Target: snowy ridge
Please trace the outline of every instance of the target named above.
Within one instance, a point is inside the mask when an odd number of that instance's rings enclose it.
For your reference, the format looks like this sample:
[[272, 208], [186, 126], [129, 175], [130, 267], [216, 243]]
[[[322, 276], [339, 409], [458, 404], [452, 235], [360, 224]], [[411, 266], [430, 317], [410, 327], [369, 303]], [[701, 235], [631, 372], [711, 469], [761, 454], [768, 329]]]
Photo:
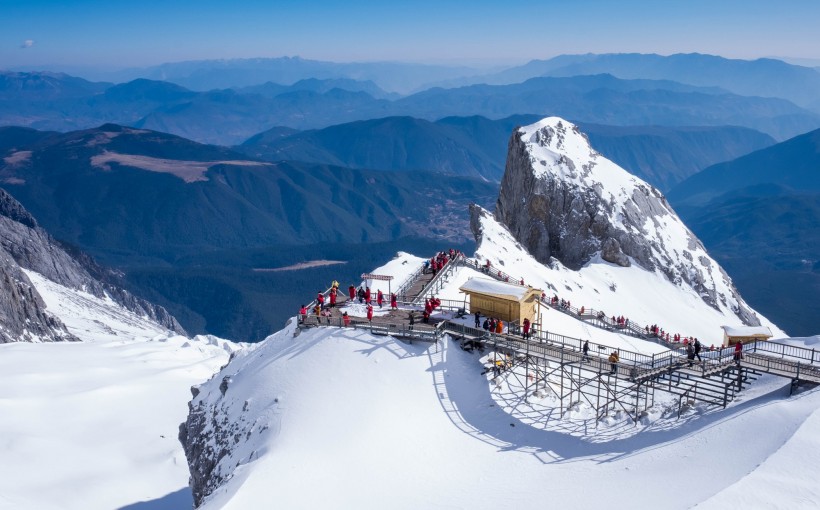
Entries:
[[241, 345], [206, 335], [188, 339], [107, 299], [59, 285], [34, 272], [25, 271], [45, 303], [47, 312], [60, 319], [81, 342], [0, 344], [0, 438], [0, 484], [0, 510], [107, 510], [157, 502], [152, 508], [190, 508], [192, 500], [188, 483], [189, 475], [183, 449], [177, 440], [178, 424], [185, 419], [191, 386], [210, 378]]
[[[653, 188], [606, 158], [592, 148], [587, 137], [573, 124], [558, 117], [548, 117], [534, 124], [520, 128], [518, 132], [530, 155], [534, 174], [538, 179], [550, 175], [581, 188], [593, 189], [609, 203], [622, 208], [630, 199], [635, 188]], [[610, 220], [619, 221], [617, 214]]]
[[[181, 435], [199, 492], [194, 494], [201, 510], [259, 508], [274, 505], [289, 508], [505, 508], [547, 499], [557, 507], [686, 508], [702, 503], [717, 509], [743, 491], [755, 492], [749, 503], [797, 508], [820, 497], [812, 472], [814, 456], [805, 461], [798, 448], [816, 443], [820, 393], [816, 390], [788, 399], [785, 380], [764, 376], [725, 409], [691, 405], [678, 420], [678, 399], [660, 396], [636, 426], [628, 415], [614, 410], [596, 425], [592, 409], [581, 400], [560, 416], [555, 397], [543, 389], [524, 398], [525, 367], [521, 365], [497, 380], [484, 370], [493, 353], [466, 353], [447, 337], [440, 345], [410, 344], [362, 330], [328, 327], [297, 330], [293, 323], [256, 346], [236, 353], [220, 373], [196, 389], [188, 420]], [[613, 295], [609, 304], [629, 305], [630, 300], [604, 286], [615, 282], [611, 273], [541, 266], [523, 250], [503, 227], [489, 218], [482, 228], [486, 241], [478, 251], [525, 277], [529, 283], [544, 277], [595, 295], [595, 285]], [[590, 265], [620, 271], [619, 278], [638, 278], [640, 293], [654, 290], [648, 302], [682, 302], [679, 306], [662, 308], [666, 322], [685, 312], [712, 313], [707, 322], [712, 335], [724, 317], [693, 294], [644, 269], [600, 263]], [[548, 309], [543, 313], [551, 331], [577, 337], [586, 337], [616, 348], [658, 353], [662, 346], [590, 327], [562, 313]], [[457, 288], [483, 273], [462, 266], [440, 292], [441, 299], [463, 299]], [[759, 482], [788, 464], [792, 494]], [[795, 345], [818, 345], [820, 337], [786, 340]], [[668, 496], [684, 472], [687, 489]], [[767, 430], [748, 443], [749, 435], [738, 431]], [[623, 491], [639, 477], [641, 491]], [[393, 262], [391, 267], [405, 273], [407, 267]], [[488, 484], [505, 490], [488, 490]]]
[[690, 288], [709, 306], [727, 317], [726, 324], [758, 326], [761, 320], [740, 297], [727, 274], [708, 254], [702, 244], [677, 216], [659, 191], [597, 153], [577, 126], [557, 117], [549, 117], [515, 132], [510, 143], [507, 165], [494, 217], [509, 230], [512, 238], [523, 246], [541, 263], [551, 265], [557, 260], [565, 267], [576, 270], [603, 262], [623, 267], [637, 265], [650, 272], [656, 272], [681, 289]]
[[[692, 287], [670, 282], [660, 270], [649, 271], [637, 265], [622, 267], [605, 261], [597, 257], [576, 272], [554, 259], [550, 265], [542, 265], [516, 240], [505, 226], [496, 221], [489, 212], [484, 211], [478, 218], [480, 238], [475, 257], [482, 261], [490, 260], [493, 265], [524, 279], [527, 284], [544, 290], [549, 298], [556, 295], [571, 302], [573, 306], [605, 311], [608, 317], [615, 315], [629, 318], [641, 327], [656, 324], [671, 334], [678, 333], [684, 336], [697, 337], [706, 345], [721, 345], [723, 332], [721, 327], [727, 323], [737, 324], [738, 320], [731, 310], [721, 310], [710, 307]], [[546, 311], [543, 320], [543, 329], [574, 337], [591, 338], [591, 333], [583, 334], [582, 327], [589, 331], [594, 329], [575, 320], [568, 331], [559, 311]], [[775, 338], [784, 338], [788, 335], [764, 317], [759, 316], [763, 325], [769, 327]], [[556, 322], [562, 326], [558, 328], [553, 327]]]
[[[511, 379], [496, 386], [482, 372], [481, 355], [463, 352], [449, 340], [438, 346], [410, 344], [356, 330], [317, 327], [295, 336], [293, 324], [252, 349], [239, 352], [222, 372], [201, 387], [191, 406], [203, 415], [205, 450], [215, 454], [220, 479], [198, 508], [209, 510], [259, 508], [275, 505], [285, 508], [505, 508], [547, 499], [557, 507], [687, 508], [711, 498], [719, 508], [721, 490], [751, 490], [744, 478], [768, 474], [779, 464], [766, 465], [775, 453], [804, 470], [792, 469], [791, 485], [802, 492], [796, 497], [754, 486], [759, 501], [790, 506], [820, 496], [809, 465], [789, 444], [794, 436], [799, 444], [817, 444], [809, 430], [802, 431], [801, 423], [815, 431], [820, 395], [816, 390], [799, 399], [786, 399], [782, 380], [765, 379], [723, 412], [697, 406], [678, 422], [674, 409], [659, 407], [637, 426], [615, 413], [594, 428], [580, 405], [560, 421], [550, 408], [550, 398], [533, 396], [528, 406], [517, 398]], [[753, 447], [744, 446], [749, 436], [737, 430], [767, 430], [755, 438]], [[668, 497], [684, 472], [688, 488]], [[623, 491], [639, 477], [641, 491]], [[504, 487], [502, 491], [488, 490], [488, 485]], [[579, 484], [595, 490], [578, 490]]]

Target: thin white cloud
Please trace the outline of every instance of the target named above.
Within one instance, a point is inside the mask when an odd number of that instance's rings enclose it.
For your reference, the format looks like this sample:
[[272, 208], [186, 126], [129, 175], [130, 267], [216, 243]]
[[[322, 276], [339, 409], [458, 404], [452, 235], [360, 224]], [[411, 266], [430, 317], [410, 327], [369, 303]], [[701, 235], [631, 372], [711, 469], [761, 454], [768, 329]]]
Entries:
[[24, 40], [20, 47], [23, 49], [29, 48], [33, 46], [34, 44], [34, 40], [30, 39], [26, 39], [28, 40]]

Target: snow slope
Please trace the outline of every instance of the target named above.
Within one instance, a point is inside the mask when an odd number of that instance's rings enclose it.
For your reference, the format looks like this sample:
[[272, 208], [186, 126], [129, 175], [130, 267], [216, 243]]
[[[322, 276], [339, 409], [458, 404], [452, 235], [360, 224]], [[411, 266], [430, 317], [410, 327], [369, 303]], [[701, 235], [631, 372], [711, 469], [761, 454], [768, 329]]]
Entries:
[[[736, 493], [747, 491], [745, 507], [813, 508], [820, 500], [814, 474], [816, 456], [802, 457], [800, 447], [815, 445], [819, 424], [820, 391], [810, 391], [790, 400], [783, 380], [764, 378], [725, 411], [698, 408], [678, 421], [675, 413], [663, 413], [636, 426], [615, 416], [594, 428], [594, 422], [565, 419], [552, 428], [531, 426], [524, 420], [532, 413], [519, 402], [517, 413], [510, 410], [482, 370], [479, 354], [465, 353], [446, 340], [442, 345], [406, 344], [388, 337], [374, 337], [362, 331], [316, 328], [295, 336], [292, 325], [250, 350], [242, 351], [219, 376], [203, 385], [195, 403], [216, 406], [236, 425], [238, 443], [225, 464], [239, 464], [230, 479], [202, 504], [203, 509], [290, 508], [510, 508], [535, 505], [562, 508], [687, 508], [705, 501], [714, 508], [731, 506]], [[767, 477], [786, 464], [791, 491], [783, 491]], [[224, 397], [219, 389], [223, 373], [232, 379]]]
[[[740, 325], [736, 316], [729, 310], [719, 311], [706, 303], [691, 286], [671, 283], [659, 270], [649, 271], [635, 264], [625, 268], [605, 261], [597, 257], [578, 271], [569, 270], [556, 260], [550, 267], [540, 264], [516, 241], [507, 229], [488, 214], [480, 216], [482, 238], [474, 256], [482, 263], [489, 259], [492, 265], [517, 278], [523, 278], [526, 284], [545, 290], [548, 297], [555, 295], [570, 301], [574, 307], [601, 310], [609, 317], [622, 315], [641, 326], [657, 324], [671, 334], [679, 333], [683, 336], [698, 337], [707, 347], [711, 344], [720, 345], [723, 337], [722, 325]], [[775, 338], [785, 338], [787, 334], [758, 313], [762, 325], [769, 327]], [[546, 317], [543, 329], [576, 337]]]
[[145, 508], [189, 508], [191, 504], [187, 464], [177, 437], [179, 423], [185, 420], [191, 385], [201, 383], [227, 362], [229, 352], [237, 348], [234, 344], [211, 337], [198, 337], [191, 340], [177, 335], [106, 300], [57, 285], [34, 272], [27, 272], [51, 313], [56, 314], [83, 343], [0, 344], [0, 508], [12, 510], [88, 509]]
[[[739, 295], [728, 276], [671, 208], [663, 195], [651, 186], [597, 153], [577, 126], [558, 117], [550, 117], [517, 130], [510, 142], [507, 165], [494, 216], [510, 233], [509, 238], [519, 240], [537, 260], [547, 264], [555, 260], [573, 270], [584, 269], [617, 280], [619, 290], [632, 283], [637, 273], [617, 270], [638, 265], [681, 289], [672, 295], [663, 287], [658, 294], [669, 297], [686, 293], [696, 295], [725, 319], [727, 325], [758, 325], [758, 319]], [[646, 277], [638, 282], [633, 295], [621, 297], [652, 299], [654, 294], [647, 294]], [[488, 250], [510, 245], [495, 238]], [[603, 261], [613, 267], [602, 274]], [[475, 232], [477, 220], [473, 217], [472, 225]], [[697, 312], [705, 307], [695, 307], [692, 311]]]

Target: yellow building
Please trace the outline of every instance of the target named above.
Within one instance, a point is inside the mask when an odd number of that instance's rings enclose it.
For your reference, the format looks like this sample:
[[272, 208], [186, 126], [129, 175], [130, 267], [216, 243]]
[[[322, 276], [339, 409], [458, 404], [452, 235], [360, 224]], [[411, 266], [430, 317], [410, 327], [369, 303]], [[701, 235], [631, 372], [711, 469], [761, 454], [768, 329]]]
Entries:
[[472, 314], [477, 311], [483, 315], [500, 319], [507, 323], [512, 322], [522, 323], [525, 317], [534, 323], [538, 322], [540, 301], [542, 290], [483, 278], [472, 278], [458, 289], [469, 296], [469, 309]]
[[760, 326], [756, 327], [744, 326], [739, 327], [727, 326], [721, 326], [724, 331], [723, 346], [726, 347], [731, 346], [739, 342], [744, 343], [767, 340], [773, 336], [768, 327]]

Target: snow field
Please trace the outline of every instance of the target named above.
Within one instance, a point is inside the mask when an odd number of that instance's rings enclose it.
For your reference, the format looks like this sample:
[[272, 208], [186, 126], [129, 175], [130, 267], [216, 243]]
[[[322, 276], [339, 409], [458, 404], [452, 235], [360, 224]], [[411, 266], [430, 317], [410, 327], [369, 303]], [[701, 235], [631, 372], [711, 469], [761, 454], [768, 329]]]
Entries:
[[[207, 500], [202, 509], [259, 508], [274, 505], [290, 508], [506, 508], [515, 505], [548, 504], [555, 507], [582, 508], [688, 508], [740, 484], [776, 452], [808, 471], [793, 482], [806, 494], [816, 494], [809, 467], [796, 452], [784, 449], [803, 422], [816, 414], [820, 397], [816, 390], [788, 400], [784, 381], [765, 377], [726, 410], [695, 408], [678, 420], [676, 413], [657, 414], [634, 426], [629, 418], [614, 413], [596, 428], [580, 405], [562, 421], [553, 419], [545, 426], [549, 397], [530, 405], [516, 399], [515, 379], [504, 379], [498, 387], [483, 373], [482, 355], [463, 352], [447, 340], [442, 345], [408, 344], [386, 337], [374, 337], [362, 331], [314, 328], [295, 337], [289, 332], [275, 335], [252, 352], [243, 352], [222, 372], [234, 378], [224, 398], [220, 396], [218, 377], [204, 385], [197, 400], [226, 408], [232, 420], [254, 425], [250, 435], [243, 438], [227, 463], [245, 459], [233, 476]], [[787, 505], [799, 500], [785, 498]], [[242, 412], [246, 400], [251, 408]]]
[[12, 510], [68, 509], [115, 509], [145, 501], [159, 501], [153, 508], [187, 508], [191, 503], [187, 463], [177, 437], [179, 424], [186, 418], [191, 385], [201, 383], [227, 362], [229, 352], [239, 346], [213, 337], [183, 338], [118, 306], [113, 302], [61, 287], [32, 272], [27, 272], [52, 313], [57, 314], [83, 343], [0, 344], [0, 502], [0, 508]]

